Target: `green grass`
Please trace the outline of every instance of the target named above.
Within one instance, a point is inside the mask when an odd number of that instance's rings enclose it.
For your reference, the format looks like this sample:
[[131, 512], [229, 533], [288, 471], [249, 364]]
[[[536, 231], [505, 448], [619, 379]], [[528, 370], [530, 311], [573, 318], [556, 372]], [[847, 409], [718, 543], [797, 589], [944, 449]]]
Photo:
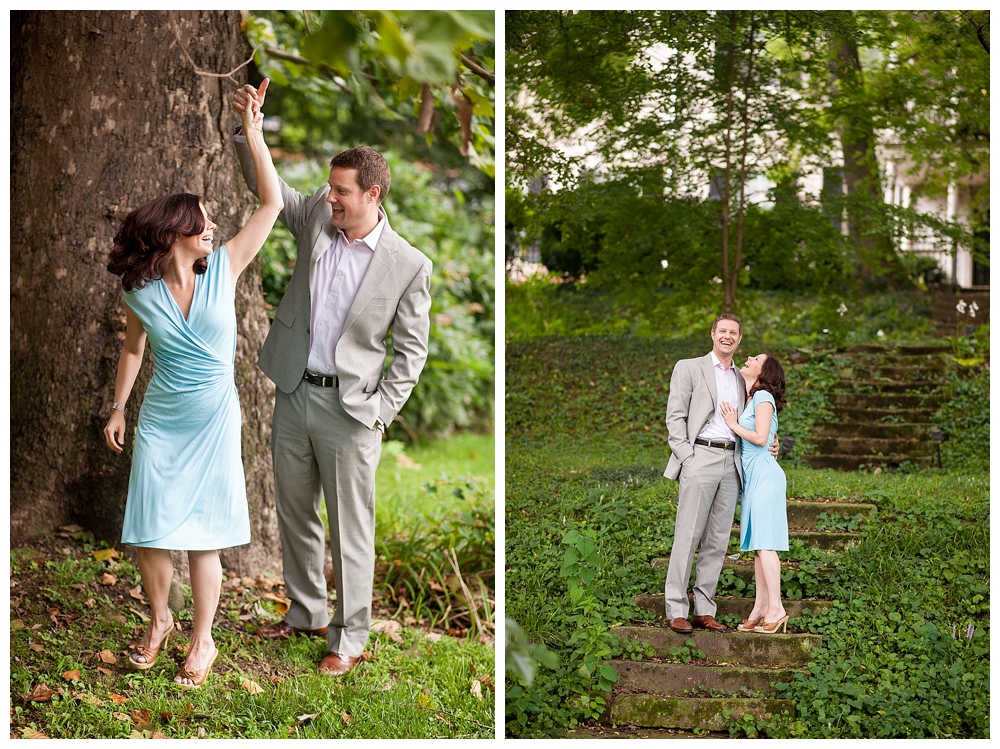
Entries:
[[[39, 733], [52, 738], [137, 738], [159, 733], [172, 738], [492, 738], [495, 734], [493, 691], [494, 653], [492, 644], [482, 644], [469, 614], [469, 602], [432, 590], [429, 577], [407, 590], [425, 593], [424, 598], [410, 594], [404, 607], [384, 576], [387, 570], [409, 569], [419, 559], [440, 560], [443, 548], [454, 548], [468, 585], [493, 577], [493, 441], [489, 435], [461, 435], [451, 440], [418, 443], [405, 451], [420, 467], [396, 461], [397, 447], [386, 449], [377, 475], [378, 549], [383, 563], [377, 575], [373, 619], [394, 619], [400, 627], [394, 634], [372, 632], [364, 663], [341, 679], [319, 676], [315, 666], [327, 650], [324, 641], [303, 638], [283, 643], [262, 642], [252, 634], [260, 624], [281, 619], [274, 602], [267, 598], [272, 581], [231, 581], [224, 588], [213, 632], [220, 654], [211, 676], [201, 690], [186, 692], [171, 685], [190, 635], [191, 606], [175, 615], [182, 629], [149, 672], [134, 672], [127, 668], [128, 645], [141, 635], [148, 607], [128, 594], [141, 580], [130, 560], [99, 561], [92, 556], [98, 545], [86, 531], [71, 528], [38, 540], [33, 546], [11, 549], [11, 733], [26, 737]], [[492, 592], [473, 599], [489, 632], [492, 620]], [[25, 700], [40, 683], [58, 692], [48, 702]], [[470, 515], [482, 523], [478, 532], [447, 534], [457, 526], [474, 528]], [[113, 585], [100, 584], [105, 571], [117, 577]], [[116, 657], [113, 665], [99, 659], [105, 649]], [[63, 677], [71, 671], [79, 672], [79, 681]]]

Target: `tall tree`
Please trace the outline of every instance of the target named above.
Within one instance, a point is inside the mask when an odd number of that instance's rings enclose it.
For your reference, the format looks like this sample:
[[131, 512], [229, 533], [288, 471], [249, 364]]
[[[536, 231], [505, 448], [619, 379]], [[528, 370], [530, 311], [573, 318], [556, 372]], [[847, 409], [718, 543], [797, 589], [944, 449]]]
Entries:
[[[12, 12], [11, 17], [11, 363], [11, 542], [71, 520], [112, 541], [120, 537], [133, 440], [128, 438], [123, 456], [107, 449], [101, 434], [108, 417], [125, 326], [123, 298], [119, 280], [106, 271], [107, 256], [120, 216], [165, 192], [189, 192], [201, 195], [222, 239], [234, 235], [251, 214], [254, 205], [241, 180], [229, 138], [236, 123], [229, 102], [242, 73], [220, 76], [239, 67], [250, 55], [237, 12], [163, 12]], [[252, 544], [224, 552], [223, 564], [245, 574], [280, 568], [269, 451], [273, 388], [254, 363], [268, 327], [256, 263], [243, 274], [237, 290], [238, 341], [235, 374], [243, 412], [243, 455], [251, 513]], [[148, 355], [125, 415], [133, 426], [153, 364]]]

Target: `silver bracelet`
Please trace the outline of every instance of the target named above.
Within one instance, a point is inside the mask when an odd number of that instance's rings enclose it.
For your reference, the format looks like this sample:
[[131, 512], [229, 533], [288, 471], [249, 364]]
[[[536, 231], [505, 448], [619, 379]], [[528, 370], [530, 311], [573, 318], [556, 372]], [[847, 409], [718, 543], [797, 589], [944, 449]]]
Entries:
[[125, 404], [121, 403], [113, 403], [112, 408], [121, 412], [124, 414], [125, 408]]

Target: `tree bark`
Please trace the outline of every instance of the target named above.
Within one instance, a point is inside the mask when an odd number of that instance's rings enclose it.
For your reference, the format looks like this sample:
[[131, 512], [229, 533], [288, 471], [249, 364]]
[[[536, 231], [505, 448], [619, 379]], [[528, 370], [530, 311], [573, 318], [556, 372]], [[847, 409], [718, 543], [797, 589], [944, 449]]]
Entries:
[[[119, 280], [105, 269], [118, 220], [129, 211], [162, 194], [185, 191], [201, 195], [222, 240], [234, 236], [253, 211], [253, 200], [241, 181], [230, 137], [237, 122], [229, 104], [236, 82], [198, 74], [194, 69], [226, 73], [250, 56], [237, 12], [191, 11], [180, 12], [96, 11], [88, 12], [11, 12], [11, 40], [11, 544], [72, 521], [111, 541], [119, 540], [131, 463], [132, 433], [127, 434], [124, 454], [111, 453], [101, 434], [108, 418], [125, 327], [123, 295]], [[224, 565], [242, 574], [280, 570], [269, 448], [273, 387], [254, 364], [268, 327], [256, 262], [242, 276], [237, 291], [238, 341], [234, 373], [243, 411], [242, 445], [253, 536], [252, 544], [223, 552]], [[151, 374], [151, 356], [148, 352], [125, 414], [131, 431]], [[243, 83], [245, 70], [234, 74]]]
[[895, 252], [891, 234], [877, 225], [874, 215], [884, 205], [881, 180], [875, 151], [876, 137], [872, 120], [867, 108], [868, 104], [863, 94], [864, 83], [857, 43], [846, 34], [834, 39], [835, 50], [830, 62], [831, 77], [834, 89], [842, 94], [844, 101], [850, 102], [840, 119], [839, 130], [844, 162], [844, 177], [848, 198], [848, 224], [851, 237], [859, 248], [859, 264], [862, 278], [872, 282], [878, 272], [891, 278], [900, 275], [901, 267]]

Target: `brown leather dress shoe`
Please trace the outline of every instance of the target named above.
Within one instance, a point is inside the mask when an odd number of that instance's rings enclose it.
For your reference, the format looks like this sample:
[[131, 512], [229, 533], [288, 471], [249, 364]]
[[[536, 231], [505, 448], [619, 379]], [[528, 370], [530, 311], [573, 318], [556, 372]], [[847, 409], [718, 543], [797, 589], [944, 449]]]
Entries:
[[693, 632], [692, 624], [686, 619], [682, 617], [678, 617], [668, 621], [668, 627], [674, 631], [679, 633], [686, 634]]
[[330, 652], [321, 660], [318, 666], [319, 673], [331, 676], [339, 676], [345, 674], [351, 670], [359, 660], [359, 657], [345, 656], [335, 652]]
[[723, 625], [714, 619], [714, 617], [710, 615], [704, 616], [696, 616], [691, 618], [691, 623], [695, 628], [702, 629], [706, 629], [715, 632], [724, 632], [728, 631], [726, 626]]
[[306, 635], [318, 637], [326, 637], [328, 628], [324, 627], [312, 630], [306, 629], [301, 629], [291, 626], [285, 620], [277, 623], [267, 625], [259, 629], [256, 633], [259, 637], [269, 640], [283, 640], [295, 635]]

